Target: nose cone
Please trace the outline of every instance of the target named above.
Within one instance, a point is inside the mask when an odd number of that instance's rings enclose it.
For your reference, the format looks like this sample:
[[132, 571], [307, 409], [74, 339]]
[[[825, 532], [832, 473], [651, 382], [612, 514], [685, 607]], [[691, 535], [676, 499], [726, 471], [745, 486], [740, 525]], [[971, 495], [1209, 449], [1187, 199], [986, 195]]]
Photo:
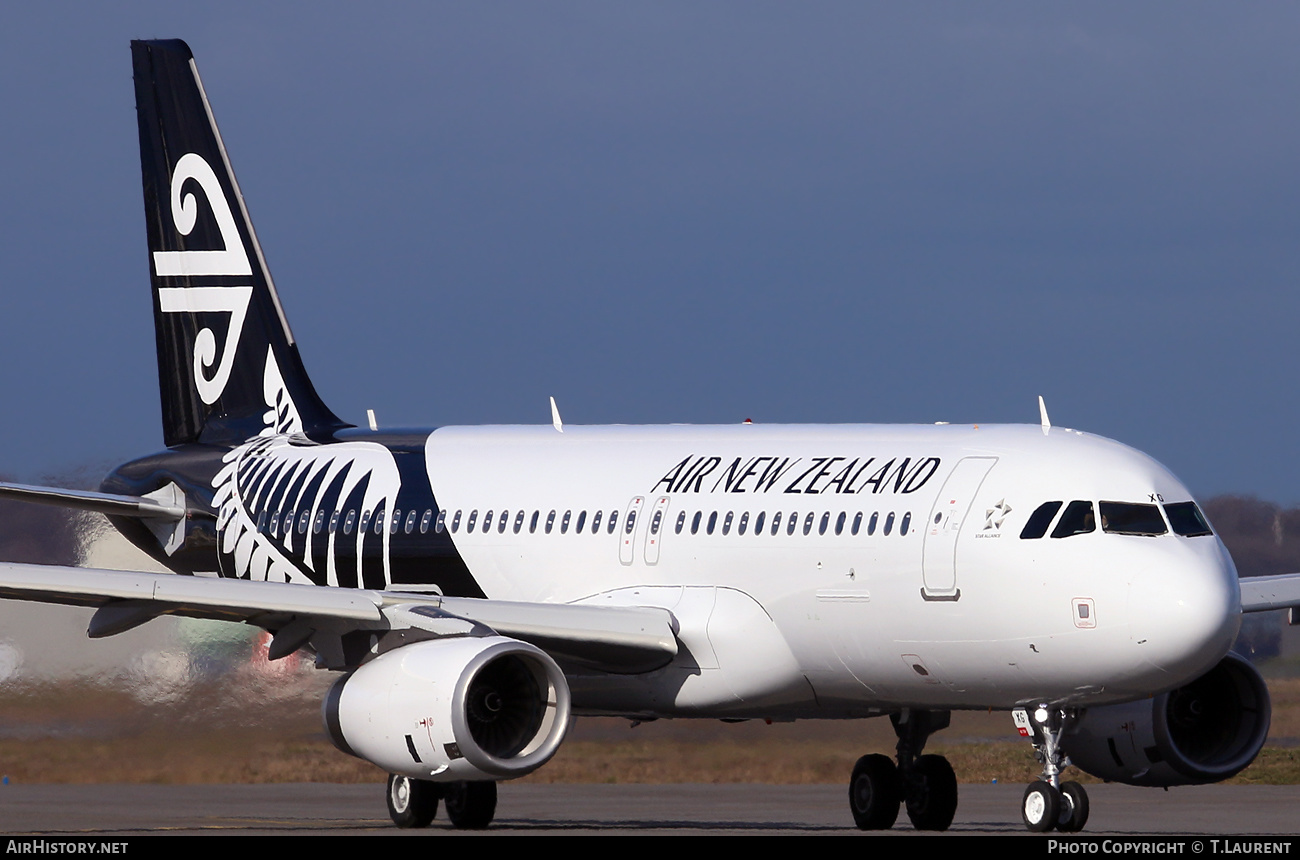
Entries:
[[1218, 539], [1210, 536], [1188, 539], [1171, 536], [1154, 540], [1161, 543], [1159, 554], [1147, 557], [1131, 585], [1129, 615], [1131, 641], [1140, 660], [1164, 676], [1163, 685], [1169, 688], [1199, 677], [1216, 664], [1229, 651], [1241, 624], [1240, 591], [1236, 570], [1227, 551]]

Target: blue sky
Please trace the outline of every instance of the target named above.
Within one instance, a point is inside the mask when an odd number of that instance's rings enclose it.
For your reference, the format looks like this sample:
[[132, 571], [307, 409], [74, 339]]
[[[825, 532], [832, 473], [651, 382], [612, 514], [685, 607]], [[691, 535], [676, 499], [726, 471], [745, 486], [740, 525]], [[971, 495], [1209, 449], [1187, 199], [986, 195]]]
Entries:
[[570, 423], [1035, 421], [1041, 393], [1055, 422], [1116, 438], [1160, 458], [1199, 495], [1241, 491], [1288, 503], [1300, 502], [1300, 401], [1295, 390], [1300, 314], [1300, 110], [1300, 8], [1293, 4], [741, 3], [210, 4], [52, 4], [0, 10], [0, 282], [1, 471], [25, 479], [123, 459], [161, 447], [128, 39], [177, 36], [190, 42], [308, 369], [328, 404], [355, 423], [372, 407], [383, 424], [549, 423], [548, 394]]

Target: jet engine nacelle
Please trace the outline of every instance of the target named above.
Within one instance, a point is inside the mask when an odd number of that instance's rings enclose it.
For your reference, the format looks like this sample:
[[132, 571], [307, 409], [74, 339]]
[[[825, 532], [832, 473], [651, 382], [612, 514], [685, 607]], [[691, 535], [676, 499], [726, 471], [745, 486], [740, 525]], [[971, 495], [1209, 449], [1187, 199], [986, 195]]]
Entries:
[[400, 647], [365, 664], [333, 685], [323, 704], [323, 718], [330, 737], [338, 749], [371, 762], [393, 773], [434, 781], [502, 779], [525, 776], [551, 759], [566, 734], [570, 717], [570, 692], [561, 670], [549, 656], [532, 645], [498, 636], [430, 640]]
[[1101, 779], [1135, 785], [1160, 787], [1213, 783], [1232, 777], [1252, 762], [1264, 744], [1271, 718], [1270, 700], [1265, 682], [1252, 665], [1232, 652], [1205, 675], [1183, 687], [1141, 701], [1088, 709], [1077, 724], [1062, 739], [1062, 746], [1074, 765]]

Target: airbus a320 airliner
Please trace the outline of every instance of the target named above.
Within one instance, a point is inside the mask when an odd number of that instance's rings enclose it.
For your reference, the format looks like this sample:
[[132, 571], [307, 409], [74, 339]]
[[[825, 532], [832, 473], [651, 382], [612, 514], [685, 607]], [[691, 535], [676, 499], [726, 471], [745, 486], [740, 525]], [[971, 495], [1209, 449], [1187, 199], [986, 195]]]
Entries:
[[1085, 789], [1061, 775], [1070, 764], [1109, 780], [1157, 787], [1225, 780], [1253, 761], [1269, 730], [1269, 696], [1259, 673], [1229, 650], [1244, 612], [1300, 605], [1300, 573], [1239, 583], [1231, 558], [1185, 487], [1151, 457], [1105, 438], [1041, 423], [1032, 425], [611, 426], [502, 426], [387, 432], [346, 425], [318, 397], [300, 359], [188, 47], [181, 40], [132, 43], [165, 450], [115, 468], [96, 493], [6, 484], [2, 495], [104, 512], [124, 535], [179, 575], [128, 573], [48, 566], [0, 565], [0, 597], [95, 606], [89, 636], [110, 636], [166, 614], [239, 621], [271, 631], [273, 659], [307, 648], [320, 668], [341, 673], [323, 705], [324, 723], [337, 748], [388, 770], [388, 807], [397, 826], [427, 827], [442, 801], [454, 826], [487, 827], [496, 811], [496, 782], [542, 768], [561, 745], [573, 714], [770, 720], [888, 718], [898, 734], [896, 756], [863, 755], [849, 778], [849, 808], [859, 829], [890, 829], [903, 807], [917, 829], [946, 830], [957, 811], [957, 781], [947, 760], [923, 751], [954, 709], [1006, 709], [1043, 761], [1042, 776], [1025, 789], [1021, 813], [1029, 830], [1080, 831], [1089, 816]]

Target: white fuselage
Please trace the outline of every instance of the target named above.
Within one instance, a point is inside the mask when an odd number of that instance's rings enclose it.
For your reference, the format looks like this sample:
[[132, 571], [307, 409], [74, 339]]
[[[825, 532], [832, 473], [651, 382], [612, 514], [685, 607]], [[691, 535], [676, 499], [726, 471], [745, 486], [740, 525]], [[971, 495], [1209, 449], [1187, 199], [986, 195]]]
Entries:
[[857, 716], [902, 706], [1007, 708], [1031, 701], [1084, 705], [1130, 700], [1175, 687], [1204, 672], [1226, 654], [1240, 623], [1239, 589], [1232, 561], [1217, 536], [1139, 536], [1095, 531], [1061, 538], [1020, 538], [1027, 517], [1045, 501], [1159, 503], [1191, 500], [1185, 486], [1153, 459], [1120, 443], [1070, 430], [1029, 425], [738, 426], [439, 428], [425, 447], [429, 479], [458, 551], [488, 598], [522, 601], [662, 606], [677, 617], [683, 652], [672, 665], [649, 676], [572, 678], [576, 704], [588, 711], [669, 715]]

